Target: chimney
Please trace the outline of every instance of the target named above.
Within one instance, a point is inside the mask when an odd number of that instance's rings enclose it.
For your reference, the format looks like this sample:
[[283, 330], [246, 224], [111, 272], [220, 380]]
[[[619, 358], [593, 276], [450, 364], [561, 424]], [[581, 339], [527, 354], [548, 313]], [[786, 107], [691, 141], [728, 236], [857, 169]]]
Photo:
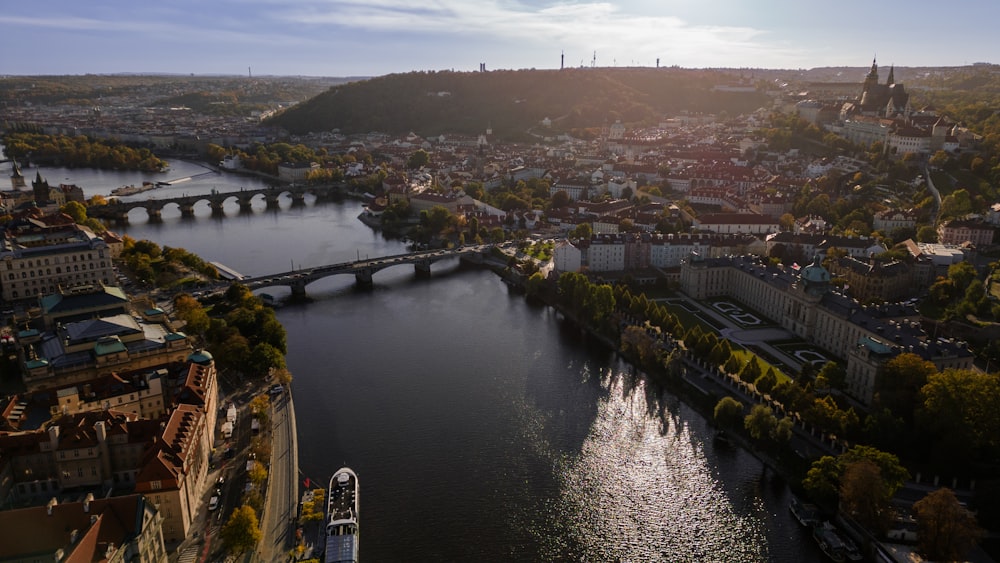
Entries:
[[54, 506], [58, 505], [58, 500], [54, 497], [53, 496], [47, 504], [47, 513], [50, 517], [52, 515], [52, 511]]
[[77, 529], [73, 529], [70, 534], [70, 544], [75, 544], [78, 538], [79, 534], [79, 530]]
[[92, 493], [88, 493], [84, 500], [83, 506], [85, 514], [89, 512], [90, 504], [94, 499], [94, 497]]

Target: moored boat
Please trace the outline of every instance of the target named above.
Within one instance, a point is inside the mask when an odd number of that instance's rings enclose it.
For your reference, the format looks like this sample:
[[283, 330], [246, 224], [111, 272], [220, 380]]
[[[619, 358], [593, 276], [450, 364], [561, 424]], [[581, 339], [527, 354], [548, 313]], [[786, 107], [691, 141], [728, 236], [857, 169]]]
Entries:
[[359, 488], [357, 474], [349, 468], [343, 466], [330, 479], [327, 496], [325, 563], [358, 563], [358, 536]]
[[843, 563], [846, 559], [846, 547], [841, 537], [837, 532], [834, 526], [829, 522], [823, 522], [814, 527], [813, 532], [813, 536], [821, 549], [830, 559], [838, 563]]
[[789, 505], [789, 509], [801, 525], [808, 527], [814, 526], [820, 523], [820, 510], [816, 505], [808, 503], [801, 502], [797, 497], [793, 497]]

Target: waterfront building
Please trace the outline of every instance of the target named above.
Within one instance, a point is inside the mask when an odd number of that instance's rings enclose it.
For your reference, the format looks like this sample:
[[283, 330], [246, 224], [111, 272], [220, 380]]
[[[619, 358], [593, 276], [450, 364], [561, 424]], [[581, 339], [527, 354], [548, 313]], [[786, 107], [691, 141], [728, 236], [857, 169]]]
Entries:
[[206, 484], [211, 450], [209, 438], [214, 432], [214, 428], [209, 428], [207, 416], [198, 407], [179, 404], [166, 421], [161, 432], [152, 445], [144, 454], [141, 464], [142, 469], [135, 478], [135, 491], [147, 495], [164, 516], [163, 532], [165, 541], [169, 544], [176, 544], [185, 538], [197, 511], [202, 493]]
[[87, 495], [82, 502], [59, 502], [53, 497], [49, 505], [0, 511], [0, 529], [4, 530], [4, 541], [0, 543], [0, 561], [106, 561], [110, 563], [140, 561], [144, 563], [166, 563], [168, 559], [162, 531], [163, 519], [161, 512], [143, 495], [134, 495], [105, 499]]
[[89, 228], [75, 224], [69, 216], [59, 213], [44, 215], [36, 209], [13, 220], [4, 227], [0, 242], [0, 293], [5, 301], [21, 301], [67, 288], [102, 283], [110, 286], [115, 280], [110, 250], [104, 239], [94, 234]]
[[847, 393], [865, 405], [871, 405], [881, 365], [888, 359], [905, 352], [912, 352], [933, 363], [939, 369], [972, 367], [973, 355], [964, 342], [932, 338], [920, 327], [918, 313], [911, 305], [897, 304], [866, 306], [832, 289], [830, 273], [821, 265], [818, 255], [811, 265], [799, 269], [778, 267], [754, 257], [731, 257], [708, 259], [693, 255], [681, 265], [680, 280], [681, 290], [693, 299], [700, 300], [724, 297], [737, 300], [775, 322], [792, 334], [846, 361], [847, 377]]

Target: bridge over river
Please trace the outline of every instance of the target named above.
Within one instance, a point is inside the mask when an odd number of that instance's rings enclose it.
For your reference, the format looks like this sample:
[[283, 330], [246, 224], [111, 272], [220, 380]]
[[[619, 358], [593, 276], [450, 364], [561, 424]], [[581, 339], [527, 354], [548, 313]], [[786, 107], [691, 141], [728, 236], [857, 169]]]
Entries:
[[126, 201], [112, 197], [107, 205], [89, 207], [87, 211], [90, 217], [127, 224], [129, 212], [135, 209], [144, 209], [151, 221], [159, 220], [163, 209], [174, 205], [179, 207], [182, 217], [194, 217], [194, 206], [203, 201], [209, 202], [213, 214], [221, 215], [226, 201], [235, 200], [243, 211], [250, 210], [254, 199], [262, 196], [269, 209], [277, 208], [279, 197], [287, 193], [294, 203], [302, 203], [306, 195], [310, 194], [321, 200], [340, 195], [347, 184], [334, 184], [330, 185], [296, 185], [224, 192], [213, 191], [208, 194], [185, 195], [177, 197], [157, 199], [152, 198]]
[[326, 277], [353, 273], [359, 286], [370, 286], [373, 282], [373, 275], [380, 270], [401, 265], [413, 265], [418, 275], [429, 275], [434, 262], [455, 257], [476, 263], [484, 263], [494, 245], [484, 244], [482, 245], [470, 245], [449, 249], [421, 251], [416, 252], [356, 261], [302, 269], [262, 276], [244, 278], [238, 281], [252, 290], [280, 286], [290, 287], [293, 296], [304, 296], [306, 285]]

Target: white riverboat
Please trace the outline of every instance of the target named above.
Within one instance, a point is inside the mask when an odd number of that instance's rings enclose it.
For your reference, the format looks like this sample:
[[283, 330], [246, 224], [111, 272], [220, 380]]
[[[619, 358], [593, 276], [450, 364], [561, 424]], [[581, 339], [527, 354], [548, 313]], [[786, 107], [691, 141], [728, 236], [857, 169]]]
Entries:
[[330, 478], [327, 497], [325, 563], [358, 563], [358, 530], [359, 487], [356, 473], [348, 467], [342, 467]]

